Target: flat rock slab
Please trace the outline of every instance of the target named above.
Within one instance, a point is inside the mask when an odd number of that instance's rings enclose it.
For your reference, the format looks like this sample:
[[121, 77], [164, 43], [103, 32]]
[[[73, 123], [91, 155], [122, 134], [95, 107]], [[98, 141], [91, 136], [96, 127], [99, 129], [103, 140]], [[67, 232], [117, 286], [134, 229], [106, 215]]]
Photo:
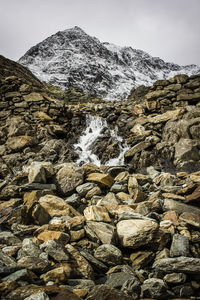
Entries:
[[200, 259], [198, 258], [193, 258], [181, 256], [182, 257], [172, 258], [166, 258], [155, 261], [156, 262], [152, 265], [154, 269], [163, 271], [167, 273], [173, 273], [171, 272], [182, 273], [195, 274], [199, 274], [200, 270]]
[[107, 187], [111, 187], [113, 184], [113, 178], [108, 174], [96, 173], [92, 173], [88, 175], [87, 180], [88, 181], [94, 182]]

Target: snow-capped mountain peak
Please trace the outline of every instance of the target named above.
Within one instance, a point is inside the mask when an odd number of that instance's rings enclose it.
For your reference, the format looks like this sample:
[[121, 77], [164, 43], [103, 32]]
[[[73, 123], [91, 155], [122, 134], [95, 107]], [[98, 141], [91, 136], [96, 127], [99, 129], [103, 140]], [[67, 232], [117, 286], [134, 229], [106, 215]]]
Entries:
[[58, 86], [66, 90], [70, 86], [74, 86], [92, 94], [96, 95], [108, 100], [114, 100], [123, 99], [127, 97], [131, 89], [140, 85], [151, 85], [156, 79], [165, 79], [181, 73], [185, 73], [189, 75], [200, 73], [200, 68], [195, 65], [184, 66], [182, 67], [176, 64], [164, 62], [162, 59], [153, 57], [141, 50], [134, 49], [130, 47], [123, 47], [112, 44], [106, 42], [102, 43], [95, 37], [90, 36], [79, 27], [75, 27], [58, 32], [28, 50], [27, 52], [18, 62], [27, 67], [41, 80]]

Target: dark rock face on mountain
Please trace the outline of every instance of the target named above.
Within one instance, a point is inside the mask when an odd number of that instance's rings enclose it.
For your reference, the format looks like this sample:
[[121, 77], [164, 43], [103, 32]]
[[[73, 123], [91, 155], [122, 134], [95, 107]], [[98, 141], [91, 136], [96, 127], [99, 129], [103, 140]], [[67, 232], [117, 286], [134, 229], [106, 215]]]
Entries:
[[125, 99], [128, 95], [131, 89], [140, 85], [150, 85], [155, 81], [159, 79], [166, 79], [180, 73], [185, 73], [189, 75], [200, 73], [200, 68], [194, 65], [191, 65], [182, 67], [176, 64], [165, 62], [159, 58], [153, 57], [141, 50], [134, 49], [130, 47], [121, 47], [107, 43], [101, 43], [97, 38], [89, 36], [79, 26], [74, 28], [61, 31], [49, 37], [29, 50], [19, 61], [23, 65], [27, 67], [41, 80], [58, 86], [64, 89], [68, 89], [70, 85], [100, 97], [104, 99], [113, 100]]
[[[199, 276], [200, 272], [200, 140], [200, 75], [178, 75], [168, 80], [158, 80], [150, 88], [140, 87], [132, 90], [128, 100], [113, 102], [83, 102], [79, 93], [71, 104], [48, 96], [44, 89], [32, 84], [24, 84], [22, 79], [12, 74], [8, 77], [3, 77], [0, 81], [0, 289], [1, 299], [38, 300], [60, 299], [81, 300], [96, 300], [183, 299], [198, 299], [200, 294]], [[120, 134], [130, 147], [125, 154], [126, 161], [123, 166], [97, 166], [91, 163], [76, 165], [77, 155], [73, 146], [85, 128], [87, 114], [100, 117], [107, 121], [107, 128], [102, 134], [107, 135], [107, 139], [99, 139], [93, 150], [103, 162], [117, 152], [111, 136], [107, 133], [109, 128], [117, 127]]]

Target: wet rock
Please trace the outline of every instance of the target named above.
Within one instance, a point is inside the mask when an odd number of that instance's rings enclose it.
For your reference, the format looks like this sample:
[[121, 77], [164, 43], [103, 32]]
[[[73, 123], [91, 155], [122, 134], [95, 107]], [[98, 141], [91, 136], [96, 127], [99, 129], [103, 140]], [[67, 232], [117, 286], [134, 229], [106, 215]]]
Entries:
[[100, 246], [95, 250], [94, 254], [95, 258], [96, 258], [101, 261], [107, 265], [112, 266], [120, 264], [122, 261], [122, 252], [116, 247], [112, 245], [108, 244], [105, 244]]
[[150, 219], [144, 220], [140, 220], [134, 219], [136, 220], [123, 220], [117, 223], [117, 232], [120, 242], [123, 247], [129, 247], [135, 249], [136, 249], [141, 246], [147, 244], [153, 240], [156, 232], [157, 232], [158, 228], [158, 224], [154, 221]]
[[73, 192], [77, 186], [81, 185], [83, 182], [83, 169], [74, 163], [65, 163], [61, 168], [56, 175], [56, 180], [59, 191], [64, 195], [67, 195]]
[[190, 256], [189, 249], [189, 241], [187, 237], [179, 234], [174, 234], [170, 250], [170, 255], [171, 257], [186, 256]]
[[194, 274], [198, 274], [200, 270], [200, 260], [199, 258], [195, 258], [185, 257], [181, 256], [183, 257], [171, 258], [167, 258], [156, 260], [153, 265], [153, 268], [157, 270], [160, 270], [167, 273], [177, 272], [178, 273]]
[[107, 187], [111, 187], [113, 183], [113, 179], [109, 174], [95, 173], [90, 173], [87, 178], [87, 181], [90, 181], [95, 182]]
[[84, 215], [87, 221], [94, 221], [107, 222], [111, 222], [111, 220], [107, 211], [107, 209], [102, 206], [99, 206], [94, 205], [87, 207], [84, 211]]

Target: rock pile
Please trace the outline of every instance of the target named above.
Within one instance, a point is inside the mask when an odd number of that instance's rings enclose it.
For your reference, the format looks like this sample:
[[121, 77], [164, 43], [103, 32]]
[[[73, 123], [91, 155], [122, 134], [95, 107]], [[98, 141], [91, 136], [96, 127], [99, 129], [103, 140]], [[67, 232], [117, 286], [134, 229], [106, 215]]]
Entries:
[[[200, 271], [200, 163], [200, 108], [200, 76], [192, 76], [178, 75], [171, 79], [157, 82], [150, 88], [141, 87], [133, 91], [127, 101], [104, 103], [105, 102], [78, 103], [65, 103], [52, 98], [39, 86], [25, 82], [17, 76], [9, 76], [0, 79], [0, 236], [0, 293], [2, 299], [27, 299], [31, 300], [64, 299], [111, 300], [146, 299], [199, 299], [200, 291], [199, 277]], [[105, 119], [113, 129], [116, 125], [120, 135], [125, 138], [130, 148], [125, 154], [126, 165], [109, 167], [86, 164], [79, 166], [73, 162], [78, 158], [73, 147], [85, 126], [86, 114], [95, 114]], [[111, 136], [107, 135], [105, 139], [99, 139], [96, 143], [94, 151], [104, 162], [111, 157], [116, 149]]]
[[1, 193], [0, 214], [1, 231], [0, 236], [0, 289], [3, 299], [108, 299], [133, 299], [147, 298], [156, 299], [190, 298], [197, 299], [200, 292], [199, 276], [200, 272], [200, 210], [199, 205], [200, 191], [199, 187], [200, 177], [200, 172], [192, 173], [181, 172], [174, 175], [169, 173], [159, 172], [152, 167], [147, 168], [147, 174], [131, 174], [126, 167], [97, 167], [91, 164], [86, 164], [80, 167], [73, 163], [64, 163], [54, 165], [50, 162], [38, 162], [34, 161], [29, 167], [24, 166], [21, 176], [24, 180], [15, 195], [4, 197], [5, 192]]

